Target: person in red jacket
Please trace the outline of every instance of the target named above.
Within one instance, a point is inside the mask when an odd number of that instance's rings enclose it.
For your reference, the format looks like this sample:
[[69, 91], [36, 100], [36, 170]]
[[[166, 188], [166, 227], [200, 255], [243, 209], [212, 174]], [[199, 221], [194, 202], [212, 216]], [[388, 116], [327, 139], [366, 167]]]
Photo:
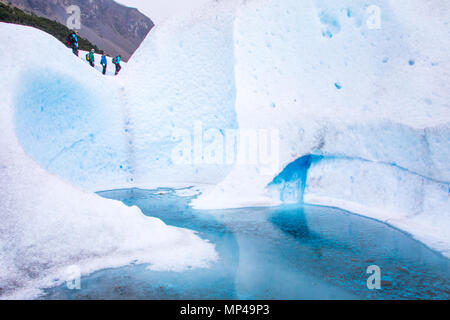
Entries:
[[77, 56], [79, 55], [78, 44], [78, 31], [74, 30], [68, 37], [67, 40], [67, 44], [72, 48], [72, 52]]

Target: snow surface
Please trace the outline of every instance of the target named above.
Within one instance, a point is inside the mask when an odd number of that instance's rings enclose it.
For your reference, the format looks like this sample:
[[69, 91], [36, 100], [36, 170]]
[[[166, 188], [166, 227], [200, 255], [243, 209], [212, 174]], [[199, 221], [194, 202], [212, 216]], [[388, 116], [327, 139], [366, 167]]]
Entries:
[[[35, 29], [0, 23], [0, 43], [5, 44], [0, 47], [0, 68], [3, 72], [1, 78], [0, 122], [2, 129], [0, 144], [0, 287], [0, 298], [32, 298], [40, 293], [39, 289], [67, 281], [71, 265], [75, 265], [85, 274], [104, 268], [115, 267], [132, 263], [150, 263], [152, 270], [169, 270], [178, 271], [190, 267], [206, 267], [217, 258], [214, 245], [204, 241], [191, 231], [167, 226], [158, 219], [145, 217], [137, 207], [129, 208], [120, 202], [104, 199], [94, 194], [70, 185], [43, 169], [25, 153], [16, 137], [15, 130], [27, 148], [33, 148], [24, 126], [32, 125], [44, 148], [51, 152], [55, 149], [55, 145], [74, 138], [79, 127], [93, 133], [78, 143], [82, 146], [90, 145], [93, 149], [89, 153], [79, 149], [88, 164], [96, 160], [105, 164], [97, 167], [101, 172], [114, 162], [97, 147], [108, 133], [113, 138], [121, 139], [110, 129], [123, 124], [119, 115], [116, 120], [113, 115], [119, 112], [114, 101], [120, 93], [119, 86], [78, 59], [54, 38]], [[50, 122], [59, 120], [59, 126], [49, 128]], [[42, 164], [48, 159], [37, 159]], [[40, 149], [34, 156], [42, 154]], [[33, 123], [27, 123], [26, 116]], [[16, 128], [13, 120], [15, 112]], [[27, 112], [23, 119], [22, 112]], [[114, 175], [110, 170], [107, 175]]]
[[[280, 204], [282, 200], [303, 199], [306, 203], [334, 206], [387, 222], [411, 234], [431, 247], [450, 256], [449, 182], [450, 178], [450, 110], [449, 8], [446, 1], [350, 0], [335, 2], [320, 0], [289, 0], [211, 1], [201, 7], [172, 18], [153, 30], [118, 77], [105, 77], [77, 59], [65, 48], [40, 32], [21, 27], [0, 25], [1, 42], [11, 44], [0, 48], [0, 65], [9, 77], [2, 77], [2, 121], [6, 131], [2, 138], [2, 150], [2, 198], [2, 213], [11, 218], [29, 220], [32, 208], [43, 212], [43, 220], [51, 222], [58, 208], [72, 208], [56, 223], [61, 229], [60, 238], [67, 234], [63, 221], [79, 221], [79, 212], [96, 212], [95, 207], [113, 205], [76, 189], [45, 173], [43, 169], [84, 190], [95, 191], [127, 187], [217, 185], [191, 203], [197, 208], [224, 208]], [[237, 129], [243, 132], [272, 132], [275, 139], [269, 144], [277, 166], [269, 166], [264, 156], [255, 163], [244, 164], [233, 160], [219, 164], [208, 148], [198, 150], [198, 139], [220, 145], [228, 140], [228, 132]], [[31, 259], [26, 245], [18, 242], [1, 268], [14, 268], [13, 258], [23, 249], [24, 260]], [[247, 152], [263, 154], [264, 145], [252, 146], [240, 142], [237, 159], [244, 159]], [[213, 257], [212, 246], [194, 239], [191, 247], [200, 246], [198, 261]], [[381, 25], [373, 29], [370, 22], [372, 4], [381, 8]], [[21, 238], [26, 232], [34, 233], [30, 225], [12, 222]], [[141, 235], [128, 227], [112, 236], [133, 238]], [[193, 152], [179, 147], [188, 134]], [[43, 168], [39, 169], [20, 149], [19, 144]], [[115, 210], [133, 215], [132, 211], [115, 203]], [[38, 257], [47, 256], [43, 246], [36, 248]], [[102, 205], [90, 204], [84, 198], [94, 197]], [[42, 229], [57, 232], [56, 228], [42, 223]], [[56, 198], [49, 191], [50, 185], [59, 190]], [[80, 232], [84, 238], [90, 239], [88, 231]], [[310, 156], [313, 161], [297, 161]], [[89, 223], [92, 232], [99, 231]], [[138, 220], [124, 219], [131, 224]], [[116, 226], [116, 220], [106, 225]]]

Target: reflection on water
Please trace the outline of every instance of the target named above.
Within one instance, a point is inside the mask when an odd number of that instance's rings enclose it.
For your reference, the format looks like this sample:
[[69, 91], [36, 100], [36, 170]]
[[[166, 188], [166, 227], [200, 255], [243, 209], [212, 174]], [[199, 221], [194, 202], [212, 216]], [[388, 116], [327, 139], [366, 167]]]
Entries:
[[[434, 252], [405, 234], [384, 224], [336, 209], [324, 207], [295, 205], [272, 208], [253, 208], [226, 210], [200, 211], [189, 208], [190, 197], [178, 197], [172, 189], [160, 189], [152, 191], [131, 189], [98, 193], [104, 197], [122, 201], [128, 205], [137, 205], [145, 214], [162, 219], [166, 224], [196, 230], [201, 237], [215, 244], [221, 259], [210, 269], [196, 269], [179, 273], [149, 271], [142, 265], [100, 271], [82, 279], [82, 290], [72, 291], [63, 286], [47, 290], [45, 299], [446, 299], [450, 299], [449, 260]], [[367, 286], [367, 268], [372, 265], [378, 265], [382, 271], [382, 290], [369, 290]]]

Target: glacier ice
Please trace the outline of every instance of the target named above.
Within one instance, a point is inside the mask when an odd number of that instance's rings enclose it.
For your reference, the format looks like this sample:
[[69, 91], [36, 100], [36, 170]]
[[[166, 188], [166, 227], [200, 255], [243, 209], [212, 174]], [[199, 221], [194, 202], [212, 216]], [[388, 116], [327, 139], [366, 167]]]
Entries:
[[[0, 122], [2, 129], [0, 140], [0, 266], [0, 298], [33, 298], [40, 294], [40, 289], [67, 281], [68, 270], [75, 265], [84, 275], [103, 268], [116, 267], [132, 263], [148, 263], [156, 270], [182, 270], [189, 267], [206, 267], [217, 258], [214, 245], [201, 239], [192, 231], [168, 226], [158, 219], [145, 217], [137, 207], [128, 207], [117, 201], [107, 200], [70, 184], [45, 170], [51, 168], [73, 183], [81, 176], [80, 172], [84, 169], [97, 180], [110, 186], [122, 178], [120, 170], [113, 169], [120, 163], [121, 145], [112, 143], [112, 139], [120, 140], [120, 133], [113, 130], [122, 126], [122, 116], [116, 108], [113, 83], [100, 77], [53, 38], [35, 29], [0, 23], [0, 42], [7, 44], [0, 47], [0, 67], [4, 72], [1, 78]], [[47, 59], [49, 47], [54, 59]], [[108, 149], [109, 144], [117, 146], [117, 150]], [[33, 64], [35, 60], [40, 61], [39, 67]], [[89, 84], [84, 84], [87, 78], [91, 80]]]
[[[61, 176], [72, 183], [93, 191], [136, 186], [186, 184], [193, 182], [215, 184], [223, 180], [232, 167], [232, 163], [226, 165], [203, 162], [199, 164], [188, 163], [181, 165], [174, 162], [173, 151], [178, 145], [180, 131], [193, 132], [195, 122], [200, 122], [205, 132], [204, 140], [208, 139], [207, 134], [211, 129], [220, 132], [238, 129], [235, 108], [235, 100], [233, 30], [233, 16], [230, 8], [226, 11], [220, 6], [212, 11], [223, 13], [218, 17], [211, 15], [191, 23], [191, 28], [186, 28], [185, 24], [169, 23], [144, 42], [117, 79], [103, 78], [96, 74], [95, 79], [70, 76], [64, 71], [68, 66], [54, 66], [50, 74], [43, 65], [33, 65], [27, 69], [20, 87], [15, 94], [15, 120], [19, 139], [27, 152], [50, 172]], [[17, 56], [9, 57], [7, 52], [5, 59], [19, 60]]]
[[[234, 26], [236, 89], [236, 109], [240, 129], [276, 128], [280, 133], [280, 176], [260, 175], [260, 165], [235, 166], [227, 178], [214, 189], [193, 202], [195, 208], [209, 208], [271, 205], [303, 199], [307, 203], [335, 206], [386, 221], [408, 232], [429, 245], [449, 255], [450, 207], [449, 199], [450, 149], [449, 75], [450, 65], [447, 52], [449, 15], [447, 6], [441, 2], [435, 4], [421, 2], [375, 1], [369, 4], [376, 6], [381, 14], [380, 26], [376, 28], [370, 19], [373, 12], [365, 1], [318, 1], [263, 0], [242, 2], [237, 8]], [[324, 158], [307, 169], [300, 168], [295, 179], [280, 179], [298, 161], [309, 156]]]
[[[385, 221], [409, 233], [434, 248], [450, 256], [449, 182], [450, 172], [450, 102], [448, 43], [449, 8], [444, 2], [377, 0], [370, 3], [354, 0], [332, 2], [321, 0], [209, 1], [203, 8], [173, 18], [153, 30], [118, 78], [106, 78], [92, 71], [49, 37], [28, 28], [0, 24], [1, 41], [9, 45], [0, 47], [0, 67], [8, 72], [8, 79], [1, 76], [3, 124], [6, 133], [0, 139], [2, 150], [1, 184], [2, 190], [2, 214], [11, 219], [7, 226], [24, 226], [17, 233], [35, 231], [25, 221], [32, 217], [38, 224], [47, 219], [59, 236], [68, 231], [63, 219], [76, 223], [79, 213], [99, 215], [93, 208], [103, 206], [113, 212], [135, 216], [129, 223], [137, 222], [138, 212], [94, 197], [77, 188], [92, 191], [126, 187], [168, 186], [172, 184], [213, 184], [213, 188], [192, 202], [196, 208], [223, 208], [270, 205], [300, 201], [313, 204], [334, 206]], [[221, 133], [237, 129], [241, 132], [268, 130], [279, 136], [279, 165], [274, 172], [265, 170], [265, 163], [181, 164], [173, 163], [173, 151], [180, 143], [176, 131], [193, 132], [198, 121], [204, 129]], [[27, 246], [32, 238], [24, 237], [2, 255], [1, 269], [17, 275], [22, 272], [9, 262]], [[196, 262], [214, 259], [213, 248], [192, 235], [191, 247], [200, 246]], [[106, 219], [110, 237], [120, 233], [115, 221], [100, 214], [99, 219]], [[46, 247], [36, 247], [36, 255], [44, 265], [49, 254]], [[63, 249], [59, 265], [72, 260]], [[132, 236], [125, 229], [123, 237], [141, 237], [140, 231]], [[29, 52], [39, 57], [40, 64], [34, 64]], [[47, 60], [49, 47], [56, 58]], [[34, 266], [36, 261], [26, 261], [26, 267]], [[76, 231], [71, 241], [84, 234]], [[93, 225], [86, 238], [97, 230]], [[143, 236], [150, 245], [154, 238]], [[63, 216], [57, 208], [66, 208]], [[246, 150], [238, 148], [240, 157]], [[77, 186], [71, 187], [60, 179]]]
[[[159, 181], [166, 184], [172, 182], [194, 182], [215, 184], [223, 180], [232, 167], [232, 163], [215, 165], [202, 160], [195, 163], [174, 163], [172, 150], [179, 144], [179, 132], [194, 133], [198, 122], [204, 131], [217, 130], [223, 133], [227, 130], [238, 128], [235, 106], [236, 92], [234, 70], [235, 62], [233, 40], [233, 6], [220, 3], [208, 8], [208, 14], [204, 14], [199, 20], [196, 15], [187, 14], [185, 18], [168, 21], [143, 42], [121, 75], [126, 85], [127, 105], [132, 123], [134, 159], [137, 172], [136, 176], [137, 182]], [[205, 133], [200, 140], [209, 140]]]

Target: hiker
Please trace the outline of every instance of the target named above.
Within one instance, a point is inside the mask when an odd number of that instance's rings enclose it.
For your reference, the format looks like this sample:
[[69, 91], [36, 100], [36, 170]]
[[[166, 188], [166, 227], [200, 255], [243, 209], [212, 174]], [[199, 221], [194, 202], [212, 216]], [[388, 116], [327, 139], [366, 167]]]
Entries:
[[120, 63], [121, 59], [121, 56], [119, 55], [112, 60], [113, 65], [114, 63], [116, 68], [115, 75], [117, 75], [121, 69]]
[[93, 67], [95, 67], [95, 59], [94, 54], [95, 50], [93, 49], [92, 48], [90, 52], [86, 54], [86, 59], [90, 64]]
[[78, 44], [78, 31], [74, 30], [68, 37], [67, 40], [67, 44], [72, 47], [72, 52], [77, 56], [79, 55]]
[[107, 67], [107, 59], [104, 53], [103, 53], [101, 57], [101, 64], [103, 68], [103, 72], [102, 70], [103, 75], [106, 75]]

